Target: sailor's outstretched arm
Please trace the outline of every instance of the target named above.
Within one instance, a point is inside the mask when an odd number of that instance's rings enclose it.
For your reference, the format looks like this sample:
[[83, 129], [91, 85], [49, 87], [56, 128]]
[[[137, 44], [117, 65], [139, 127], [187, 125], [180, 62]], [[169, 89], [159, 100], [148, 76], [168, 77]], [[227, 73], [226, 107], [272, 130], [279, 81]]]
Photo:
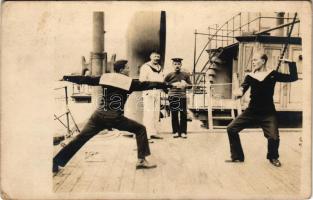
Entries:
[[85, 84], [94, 86], [98, 86], [99, 84], [100, 76], [88, 76], [74, 75], [70, 75], [68, 76], [63, 76], [63, 77], [62, 81], [66, 81], [78, 84]]
[[283, 60], [282, 58], [282, 61], [288, 63], [289, 67], [289, 74], [285, 74], [278, 72], [276, 72], [276, 80], [279, 82], [292, 82], [298, 80], [298, 75], [297, 70], [296, 63], [288, 60]]
[[171, 84], [164, 82], [153, 82], [147, 81], [141, 82], [138, 80], [132, 80], [131, 86], [130, 87], [130, 91], [140, 91], [154, 89], [162, 89], [171, 88], [172, 86]]

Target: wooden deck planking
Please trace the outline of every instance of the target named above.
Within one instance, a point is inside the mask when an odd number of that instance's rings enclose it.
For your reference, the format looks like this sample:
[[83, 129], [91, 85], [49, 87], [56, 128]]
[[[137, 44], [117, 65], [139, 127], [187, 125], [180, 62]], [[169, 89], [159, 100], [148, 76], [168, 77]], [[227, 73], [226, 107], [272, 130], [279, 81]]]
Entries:
[[129, 167], [133, 167], [134, 169], [134, 165], [128, 166], [125, 165], [125, 161], [128, 153], [134, 149], [130, 147], [133, 146], [129, 143], [131, 142], [135, 143], [135, 140], [129, 139], [130, 138], [121, 137], [115, 142], [119, 143], [118, 146], [118, 150], [113, 160], [112, 161], [112, 166], [110, 171], [107, 176], [105, 181], [108, 183], [104, 189], [106, 191], [119, 193], [121, 185], [121, 181], [123, 177], [123, 171], [129, 169]]
[[101, 156], [103, 161], [99, 166], [96, 173], [92, 178], [93, 179], [88, 189], [88, 192], [107, 191], [107, 189], [111, 183], [109, 182], [114, 181], [109, 178], [111, 172], [116, 170], [114, 163], [116, 159], [121, 159], [125, 156], [124, 154], [120, 154], [120, 151], [124, 144], [122, 144], [120, 139], [120, 134], [116, 135], [115, 133], [115, 135], [107, 139], [110, 139], [106, 141], [107, 138], [103, 137], [101, 139], [97, 148], [98, 153], [99, 152], [103, 152]]
[[[277, 193], [277, 191], [281, 191], [285, 194], [289, 194], [294, 192], [292, 187], [289, 187], [288, 178], [294, 181], [298, 178], [299, 179], [300, 175], [298, 172], [296, 177], [290, 173], [292, 166], [297, 163], [287, 163], [289, 157], [284, 155], [288, 147], [288, 151], [288, 152], [293, 151], [288, 145], [284, 145], [284, 142], [281, 143], [280, 153], [282, 162], [284, 166], [281, 168], [276, 168], [268, 164], [268, 160], [265, 160], [267, 150], [267, 144], [265, 138], [262, 139], [262, 135], [256, 140], [249, 134], [242, 141], [244, 144], [244, 150], [246, 155], [246, 159], [245, 164], [257, 166], [257, 168], [247, 167], [241, 169], [241, 173], [243, 174], [242, 178], [248, 181], [255, 187], [256, 187], [261, 191], [264, 186], [272, 193]], [[289, 137], [282, 137], [285, 138], [294, 137], [290, 134]], [[293, 161], [296, 158], [292, 155]], [[252, 146], [246, 144], [254, 144]], [[258, 151], [250, 151], [252, 150], [260, 150]], [[259, 155], [255, 154], [259, 152]], [[296, 169], [300, 170], [300, 167]], [[253, 149], [250, 148], [253, 147]]]
[[[271, 194], [276, 195], [297, 195], [300, 191], [301, 184], [300, 179], [300, 164], [301, 148], [298, 144], [300, 133], [281, 133], [281, 140], [280, 153], [283, 167], [279, 168], [272, 167], [266, 159], [267, 143], [261, 132], [252, 133], [242, 133], [241, 137], [246, 159], [242, 164], [225, 163], [224, 159], [229, 159], [229, 145], [226, 133], [205, 133], [189, 134], [188, 139], [173, 139], [170, 134], [162, 134], [165, 140], [156, 140], [150, 146], [152, 154], [148, 159], [158, 165], [157, 169], [147, 170], [135, 170], [137, 156], [135, 139], [116, 136], [114, 139], [101, 135], [88, 142], [64, 170], [61, 174], [54, 177], [54, 191], [59, 192], [75, 192], [136, 193], [140, 194], [147, 193], [155, 195], [174, 194], [199, 194], [208, 195], [212, 194], [253, 195]], [[99, 162], [89, 162], [83, 159], [84, 153], [87, 149], [98, 153], [95, 157], [101, 158]]]
[[122, 176], [125, 177], [129, 177], [127, 178], [122, 178], [119, 189], [119, 192], [123, 192], [128, 193], [132, 192], [134, 188], [135, 174], [136, 169], [135, 168], [137, 154], [136, 147], [136, 143], [135, 139], [129, 141], [130, 143], [130, 149], [129, 149], [125, 147], [125, 149], [128, 149], [128, 151], [126, 154], [123, 172]]

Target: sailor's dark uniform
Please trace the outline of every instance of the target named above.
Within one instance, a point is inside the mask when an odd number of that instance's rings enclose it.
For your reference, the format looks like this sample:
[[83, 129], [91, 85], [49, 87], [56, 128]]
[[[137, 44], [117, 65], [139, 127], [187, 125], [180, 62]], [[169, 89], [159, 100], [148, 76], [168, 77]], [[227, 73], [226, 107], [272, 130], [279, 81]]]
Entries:
[[[113, 128], [124, 131], [128, 131], [136, 135], [138, 158], [143, 159], [150, 154], [149, 144], [147, 138], [146, 128], [142, 125], [124, 116], [124, 106], [128, 97], [131, 92], [152, 89], [154, 88], [159, 89], [165, 89], [171, 87], [168, 84], [159, 82], [141, 82], [137, 80], [133, 80], [126, 76], [118, 73], [118, 76], [123, 76], [129, 78], [129, 87], [124, 88], [120, 88], [110, 85], [103, 85], [104, 93], [99, 106], [92, 115], [83, 129], [78, 135], [55, 156], [53, 160], [56, 165], [65, 166], [66, 164], [81, 147], [90, 139], [102, 130]], [[64, 80], [79, 84], [86, 84], [95, 86], [99, 85], [100, 77], [64, 76]]]
[[[178, 133], [179, 135], [183, 133], [187, 134], [187, 107], [186, 92], [186, 88], [174, 88], [174, 87], [169, 90], [168, 96], [170, 107], [171, 115], [172, 129], [173, 133]], [[167, 75], [164, 80], [167, 83], [173, 83], [183, 81], [191, 85], [191, 82], [190, 77], [188, 73], [179, 71], [180, 72], [172, 72]], [[179, 121], [178, 115], [180, 112], [180, 119]], [[192, 86], [188, 86], [189, 89]]]
[[268, 148], [267, 159], [278, 159], [279, 155], [278, 151], [280, 139], [279, 138], [278, 124], [277, 121], [276, 112], [273, 100], [274, 90], [276, 82], [292, 82], [298, 80], [297, 72], [296, 63], [292, 62], [293, 63], [289, 63], [289, 70], [290, 74], [284, 74], [277, 71], [271, 71], [263, 80], [259, 80], [249, 75], [246, 76], [241, 86], [243, 89], [243, 94], [247, 91], [249, 87], [251, 88], [250, 101], [247, 109], [239, 116], [230, 123], [227, 128], [228, 138], [229, 138], [231, 155], [232, 160], [244, 160], [244, 155], [239, 136], [239, 132], [244, 129], [252, 125], [257, 125], [261, 127], [268, 142]]

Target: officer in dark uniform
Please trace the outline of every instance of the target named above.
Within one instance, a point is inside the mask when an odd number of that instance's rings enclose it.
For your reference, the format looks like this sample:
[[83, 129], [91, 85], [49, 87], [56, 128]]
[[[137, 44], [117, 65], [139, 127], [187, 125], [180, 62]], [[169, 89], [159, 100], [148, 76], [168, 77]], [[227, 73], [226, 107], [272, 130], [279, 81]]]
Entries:
[[[175, 71], [170, 73], [165, 77], [164, 81], [173, 85], [173, 88], [170, 89], [168, 96], [169, 101], [170, 105], [171, 117], [172, 125], [173, 137], [176, 138], [180, 136], [183, 138], [187, 138], [187, 109], [186, 92], [186, 88], [191, 88], [191, 82], [189, 74], [185, 72], [181, 71], [182, 63], [183, 58], [172, 58], [172, 62], [174, 70]], [[180, 121], [178, 115], [178, 114], [180, 114]]]
[[119, 130], [133, 132], [136, 136], [137, 147], [138, 155], [137, 153], [138, 161], [136, 167], [137, 169], [146, 168], [154, 168], [156, 165], [149, 164], [145, 158], [150, 155], [150, 150], [147, 137], [146, 129], [143, 125], [125, 117], [124, 114], [124, 106], [128, 97], [131, 92], [152, 89], [154, 88], [159, 89], [164, 89], [172, 87], [168, 84], [159, 82], [139, 82], [141, 81], [131, 79], [128, 75], [129, 71], [127, 65], [127, 60], [119, 60], [114, 63], [114, 71], [117, 73], [108, 73], [104, 74], [100, 77], [90, 76], [64, 76], [63, 80], [79, 84], [86, 84], [95, 86], [100, 85], [104, 87], [104, 93], [99, 106], [95, 112], [94, 112], [81, 132], [66, 146], [53, 158], [53, 172], [57, 172], [59, 170], [59, 166], [65, 166], [66, 164], [83, 145], [90, 139], [102, 130], [107, 129], [114, 128]]

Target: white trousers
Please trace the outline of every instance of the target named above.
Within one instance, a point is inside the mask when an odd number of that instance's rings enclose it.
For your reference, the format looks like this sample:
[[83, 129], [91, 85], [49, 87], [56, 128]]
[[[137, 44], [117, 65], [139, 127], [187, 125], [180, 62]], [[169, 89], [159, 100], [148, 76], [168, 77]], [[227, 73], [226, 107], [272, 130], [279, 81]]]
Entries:
[[144, 107], [143, 114], [143, 124], [146, 128], [148, 137], [149, 139], [151, 135], [156, 135], [158, 132], [159, 119], [160, 109], [160, 91], [158, 90], [150, 90], [148, 91], [144, 91], [143, 94], [143, 103]]

